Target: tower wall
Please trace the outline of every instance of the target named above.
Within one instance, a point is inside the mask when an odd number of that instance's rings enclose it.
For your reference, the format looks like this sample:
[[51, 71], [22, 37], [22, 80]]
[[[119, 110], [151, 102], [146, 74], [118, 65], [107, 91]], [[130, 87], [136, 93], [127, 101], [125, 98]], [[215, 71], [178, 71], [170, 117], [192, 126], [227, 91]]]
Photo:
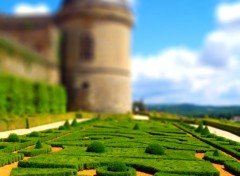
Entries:
[[[72, 15], [71, 17], [63, 15], [64, 21], [62, 26], [64, 39], [63, 56], [63, 81], [67, 88], [69, 93], [69, 106], [70, 110], [84, 110], [98, 112], [126, 112], [131, 111], [131, 88], [130, 65], [130, 34], [132, 17], [129, 11], [115, 8], [109, 8], [95, 7], [88, 10], [86, 14], [82, 10], [80, 14]], [[82, 44], [80, 41], [81, 36], [86, 35], [84, 34], [90, 35], [93, 43], [92, 46], [92, 58], [88, 59], [82, 58], [81, 51]]]

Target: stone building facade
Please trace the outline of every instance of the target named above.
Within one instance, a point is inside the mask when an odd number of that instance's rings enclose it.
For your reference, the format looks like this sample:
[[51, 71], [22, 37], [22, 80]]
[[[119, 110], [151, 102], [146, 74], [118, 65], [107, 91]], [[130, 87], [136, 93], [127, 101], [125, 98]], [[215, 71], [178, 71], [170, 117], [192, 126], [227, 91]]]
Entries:
[[23, 44], [42, 55], [54, 66], [59, 66], [59, 77], [61, 77], [61, 81], [66, 87], [69, 99], [69, 110], [83, 110], [97, 112], [116, 112], [121, 113], [131, 111], [131, 88], [130, 65], [130, 39], [133, 17], [125, 0], [112, 1], [104, 0], [64, 0], [62, 7], [56, 15], [51, 17], [32, 17], [24, 18], [0, 17], [0, 32], [15, 38]]

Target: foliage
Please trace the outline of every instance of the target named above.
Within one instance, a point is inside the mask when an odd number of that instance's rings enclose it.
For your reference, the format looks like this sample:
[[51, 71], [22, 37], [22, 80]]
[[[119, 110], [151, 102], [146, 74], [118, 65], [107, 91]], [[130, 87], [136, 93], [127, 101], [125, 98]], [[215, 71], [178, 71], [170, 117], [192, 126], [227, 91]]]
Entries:
[[54, 113], [52, 114], [60, 113], [64, 113], [66, 110], [66, 94], [65, 89], [61, 86], [51, 86], [47, 84], [43, 83], [32, 82], [27, 80], [7, 75], [3, 74], [0, 74], [0, 114], [7, 115], [11, 114], [22, 115], [32, 115], [36, 113]]
[[202, 130], [201, 135], [207, 136], [207, 135], [211, 134], [207, 126], [204, 126], [206, 127]]
[[32, 137], [40, 137], [40, 132], [34, 131], [32, 132], [27, 136]]
[[38, 140], [35, 146], [35, 149], [39, 149], [43, 148], [42, 144], [40, 140]]
[[77, 127], [78, 125], [76, 118], [75, 117], [71, 124], [72, 127]]
[[138, 124], [135, 124], [133, 128], [133, 130], [139, 130], [140, 128]]
[[164, 155], [165, 153], [164, 148], [160, 145], [156, 143], [153, 143], [149, 144], [145, 151], [147, 153], [157, 155]]
[[127, 167], [126, 164], [120, 161], [115, 161], [111, 163], [110, 163], [107, 168], [108, 171], [115, 172], [126, 172], [127, 171]]
[[64, 168], [59, 169], [49, 168], [14, 168], [13, 170], [12, 168], [11, 176], [28, 176], [32, 175], [37, 176], [41, 176], [45, 175], [50, 176], [77, 176], [77, 170]]
[[105, 151], [105, 147], [103, 143], [97, 141], [92, 143], [88, 146], [87, 151], [87, 152], [102, 153], [106, 152]]
[[233, 161], [229, 161], [224, 163], [225, 169], [236, 175], [240, 175], [240, 163], [235, 161], [231, 162]]
[[106, 167], [101, 167], [97, 168], [97, 176], [136, 176], [136, 170], [133, 168], [129, 168], [125, 171], [118, 171], [120, 172], [113, 171], [109, 171], [107, 167], [105, 166]]
[[204, 128], [203, 129], [203, 124], [201, 122], [201, 125], [200, 123], [198, 127], [195, 131], [195, 132], [200, 133], [202, 132]]
[[215, 150], [213, 154], [213, 156], [220, 156], [219, 151], [217, 150]]
[[20, 140], [19, 136], [17, 134], [13, 133], [9, 135], [7, 141], [10, 142], [19, 142]]
[[64, 128], [67, 130], [69, 130], [71, 126], [70, 125], [68, 120], [66, 120], [64, 124]]

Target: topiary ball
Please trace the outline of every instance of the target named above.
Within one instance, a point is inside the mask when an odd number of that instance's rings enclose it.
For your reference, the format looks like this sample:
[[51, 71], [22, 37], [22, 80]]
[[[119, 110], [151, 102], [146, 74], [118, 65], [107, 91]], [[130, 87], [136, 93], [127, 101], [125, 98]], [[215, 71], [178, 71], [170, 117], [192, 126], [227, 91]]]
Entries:
[[20, 142], [19, 136], [17, 134], [13, 133], [11, 134], [10, 134], [7, 140], [9, 142]]
[[207, 135], [211, 134], [207, 126], [202, 130], [201, 135], [207, 136]]
[[165, 152], [164, 148], [160, 145], [156, 143], [151, 143], [153, 144], [149, 144], [145, 151], [145, 153], [147, 153], [157, 155], [164, 155], [165, 153]]
[[87, 152], [100, 153], [104, 153], [105, 151], [105, 147], [103, 143], [97, 141], [92, 143], [87, 147]]
[[107, 169], [108, 171], [115, 172], [126, 172], [128, 170], [126, 164], [120, 161], [116, 161], [114, 162], [109, 164], [108, 168]]
[[40, 140], [38, 140], [35, 146], [35, 149], [39, 149], [43, 148], [42, 144]]
[[32, 132], [27, 136], [32, 137], [40, 137], [40, 133], [35, 131], [33, 132]]

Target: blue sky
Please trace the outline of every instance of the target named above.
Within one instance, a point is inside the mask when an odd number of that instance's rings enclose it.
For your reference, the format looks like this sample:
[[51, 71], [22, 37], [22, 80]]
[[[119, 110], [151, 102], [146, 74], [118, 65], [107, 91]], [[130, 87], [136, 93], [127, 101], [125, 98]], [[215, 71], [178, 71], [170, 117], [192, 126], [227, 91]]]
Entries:
[[[148, 103], [189, 103], [219, 105], [225, 105], [240, 104], [240, 31], [240, 0], [132, 0], [128, 0], [131, 1], [136, 19], [133, 30], [132, 41], [132, 54], [133, 96], [134, 100], [142, 99]], [[54, 13], [60, 8], [61, 0], [1, 0], [0, 11], [9, 14], [22, 14], [24, 7], [28, 6], [27, 10], [31, 12], [48, 13]]]

